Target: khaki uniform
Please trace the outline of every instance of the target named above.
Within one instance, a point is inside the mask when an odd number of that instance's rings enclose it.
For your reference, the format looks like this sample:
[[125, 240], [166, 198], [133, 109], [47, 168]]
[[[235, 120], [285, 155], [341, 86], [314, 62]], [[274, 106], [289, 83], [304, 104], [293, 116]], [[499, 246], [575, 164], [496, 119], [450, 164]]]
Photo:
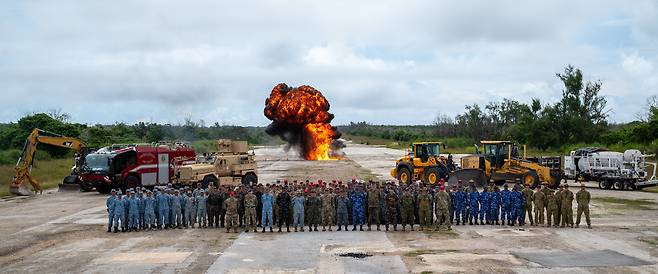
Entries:
[[401, 211], [401, 217], [402, 219], [400, 223], [402, 224], [404, 230], [407, 224], [411, 225], [413, 231], [414, 217], [414, 197], [410, 194], [404, 194], [402, 198]]
[[244, 226], [245, 224], [245, 231], [253, 230], [256, 231], [256, 227], [257, 217], [256, 213], [257, 201], [257, 196], [253, 194], [247, 194], [244, 199], [245, 211]]
[[544, 193], [539, 190], [538, 190], [533, 194], [534, 208], [535, 220], [535, 224], [539, 225], [540, 224], [544, 225], [544, 210], [546, 198], [544, 194]]
[[557, 203], [557, 218], [554, 219], [555, 225], [558, 226], [560, 225], [562, 215], [561, 213], [563, 192], [562, 190], [558, 190], [555, 194]]
[[585, 215], [586, 222], [589, 228], [590, 225], [591, 227], [589, 204], [591, 197], [590, 193], [586, 190], [581, 189], [576, 195], [577, 205], [578, 203], [577, 210], [577, 214], [576, 225], [578, 226], [580, 223], [582, 213], [586, 214]]
[[562, 194], [562, 199], [561, 212], [562, 216], [561, 225], [563, 228], [566, 224], [567, 225], [573, 226], [573, 221], [572, 204], [574, 197], [573, 193], [569, 190], [565, 189]]

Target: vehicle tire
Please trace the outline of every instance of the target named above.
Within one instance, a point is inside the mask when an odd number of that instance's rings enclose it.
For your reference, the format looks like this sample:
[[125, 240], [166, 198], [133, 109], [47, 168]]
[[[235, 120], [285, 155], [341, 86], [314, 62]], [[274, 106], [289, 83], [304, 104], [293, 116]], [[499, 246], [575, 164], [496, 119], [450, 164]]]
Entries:
[[424, 178], [425, 183], [432, 185], [437, 184], [441, 178], [442, 178], [440, 169], [437, 167], [431, 167], [426, 170]]
[[616, 190], [622, 190], [624, 185], [625, 184], [621, 181], [615, 181], [613, 184], [613, 188]]
[[606, 180], [605, 189], [612, 189], [612, 188], [614, 184], [614, 182], [610, 180]]
[[406, 167], [400, 167], [397, 173], [398, 181], [406, 185], [408, 185], [411, 183], [412, 179], [412, 175], [410, 170]]
[[529, 170], [522, 176], [521, 180], [523, 185], [529, 186], [531, 189], [535, 189], [539, 184], [539, 178], [537, 174], [534, 170]]
[[218, 182], [217, 178], [211, 175], [206, 175], [208, 176], [205, 176], [202, 182], [202, 186], [205, 190], [206, 187], [207, 189], [209, 185], [211, 185], [215, 187], [217, 186], [217, 182]]
[[241, 181], [243, 185], [257, 184], [258, 183], [258, 179], [255, 173], [248, 173], [242, 177]]
[[132, 188], [141, 187], [141, 183], [138, 177], [134, 175], [130, 175], [126, 177], [124, 187], [127, 189]]
[[598, 184], [599, 189], [603, 189], [605, 188], [604, 183], [605, 185], [605, 181], [599, 181]]

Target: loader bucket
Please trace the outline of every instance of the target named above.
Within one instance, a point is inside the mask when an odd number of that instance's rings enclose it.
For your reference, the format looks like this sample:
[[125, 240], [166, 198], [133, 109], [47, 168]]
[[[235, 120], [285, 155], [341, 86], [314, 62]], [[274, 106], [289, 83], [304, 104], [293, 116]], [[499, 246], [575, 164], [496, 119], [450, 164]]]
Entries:
[[58, 192], [79, 192], [81, 189], [80, 185], [77, 181], [77, 176], [73, 175], [71, 175], [64, 178], [63, 182], [58, 185]]
[[467, 186], [470, 179], [471, 180], [475, 181], [475, 185], [479, 187], [487, 185], [487, 180], [483, 170], [477, 169], [460, 169], [462, 170], [457, 170], [451, 173], [450, 173], [448, 181], [448, 186], [456, 185], [460, 179], [464, 185]]
[[10, 193], [21, 196], [31, 196], [35, 194], [27, 188], [24, 184], [22, 184], [18, 186], [12, 185], [10, 187]]

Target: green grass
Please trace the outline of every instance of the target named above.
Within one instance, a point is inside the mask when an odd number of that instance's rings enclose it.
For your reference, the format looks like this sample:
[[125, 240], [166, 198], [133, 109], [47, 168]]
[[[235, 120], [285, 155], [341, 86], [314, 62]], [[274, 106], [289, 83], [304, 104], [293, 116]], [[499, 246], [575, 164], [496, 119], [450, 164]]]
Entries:
[[656, 203], [650, 200], [646, 199], [627, 199], [612, 197], [596, 197], [591, 200], [617, 205], [626, 208], [630, 209], [643, 210], [652, 210], [651, 205], [655, 205]]
[[423, 255], [432, 254], [436, 254], [439, 252], [436, 250], [425, 249], [421, 249], [419, 250], [415, 250], [404, 254], [404, 256], [410, 257], [414, 257]]
[[655, 186], [651, 187], [647, 187], [642, 189], [642, 191], [646, 192], [657, 193], [658, 193], [658, 186]]
[[640, 240], [639, 241], [643, 242], [655, 247], [658, 247], [658, 237], [642, 237], [638, 239]]
[[[73, 159], [67, 159], [40, 160], [35, 160], [35, 165], [32, 170], [32, 175], [41, 185], [45, 189], [56, 187], [62, 181], [64, 177], [70, 174], [70, 170], [73, 164]], [[9, 186], [15, 174], [14, 165], [0, 165], [0, 197], [11, 195], [9, 192]], [[27, 187], [31, 189], [31, 186]]]

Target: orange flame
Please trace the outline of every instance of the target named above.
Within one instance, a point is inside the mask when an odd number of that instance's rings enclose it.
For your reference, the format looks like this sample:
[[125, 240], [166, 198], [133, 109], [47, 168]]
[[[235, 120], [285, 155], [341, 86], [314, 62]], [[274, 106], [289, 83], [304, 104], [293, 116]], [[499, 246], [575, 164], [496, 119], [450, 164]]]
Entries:
[[[306, 85], [295, 88], [291, 88], [282, 83], [274, 87], [269, 97], [266, 102], [264, 113], [266, 117], [273, 121], [273, 126], [284, 128], [284, 131], [303, 131], [301, 132], [296, 132], [301, 138], [299, 145], [304, 158], [308, 160], [331, 160], [330, 154], [332, 141], [340, 135], [330, 123], [333, 118], [332, 114], [328, 112], [330, 107], [329, 103], [321, 92], [312, 87]], [[297, 141], [288, 139], [288, 143]]]

